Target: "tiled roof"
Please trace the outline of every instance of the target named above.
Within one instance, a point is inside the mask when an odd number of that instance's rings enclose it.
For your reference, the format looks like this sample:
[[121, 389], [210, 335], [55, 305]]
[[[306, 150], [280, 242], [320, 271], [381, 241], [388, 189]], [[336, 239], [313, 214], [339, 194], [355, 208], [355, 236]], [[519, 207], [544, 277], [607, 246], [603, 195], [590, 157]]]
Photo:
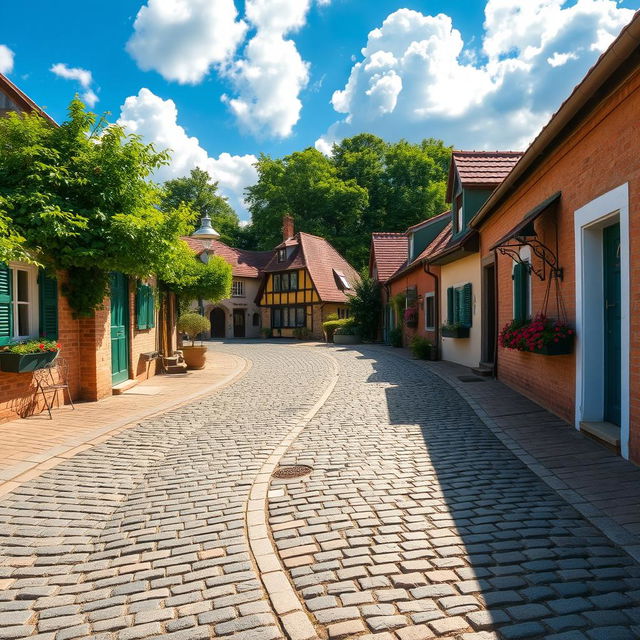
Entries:
[[214, 255], [218, 255], [227, 261], [232, 267], [233, 276], [255, 278], [260, 277], [262, 271], [273, 255], [273, 251], [251, 251], [233, 248], [218, 240], [206, 240], [190, 237], [184, 237], [183, 239], [198, 256], [206, 250]]
[[38, 113], [55, 125], [55, 121], [41, 108], [4, 75], [0, 73], [0, 91], [8, 97], [20, 110], [29, 112], [34, 111]]
[[440, 214], [433, 216], [422, 221], [416, 224], [409, 227], [408, 228], [406, 233], [408, 234], [413, 231], [417, 230], [426, 225], [450, 215], [452, 210], [447, 210]]
[[372, 258], [375, 262], [377, 268], [378, 278], [381, 281], [385, 281], [389, 278], [401, 267], [406, 263], [408, 256], [408, 242], [406, 233], [389, 233], [380, 232], [372, 234]]

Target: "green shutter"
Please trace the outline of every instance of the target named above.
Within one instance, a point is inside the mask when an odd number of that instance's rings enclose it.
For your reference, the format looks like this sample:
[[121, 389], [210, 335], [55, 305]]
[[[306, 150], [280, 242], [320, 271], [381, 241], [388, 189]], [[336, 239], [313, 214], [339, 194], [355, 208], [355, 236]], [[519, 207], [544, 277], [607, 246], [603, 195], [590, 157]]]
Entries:
[[454, 324], [455, 320], [454, 297], [454, 288], [450, 286], [447, 290], [447, 322], [449, 325]]
[[144, 330], [148, 328], [148, 313], [147, 309], [148, 305], [148, 298], [146, 294], [146, 285], [138, 284], [136, 291], [136, 310], [137, 330]]
[[524, 322], [527, 320], [528, 310], [529, 286], [529, 268], [527, 264], [520, 263], [516, 263], [514, 267], [513, 274], [514, 288], [513, 286], [514, 296], [514, 320], [517, 322]]
[[0, 263], [0, 345], [6, 345], [11, 339], [13, 332], [12, 293], [12, 271], [5, 263]]
[[42, 337], [52, 340], [58, 340], [58, 291], [57, 278], [48, 276], [43, 270], [40, 270], [38, 278], [39, 288], [39, 318], [40, 328], [39, 332]]
[[148, 328], [155, 328], [155, 313], [154, 302], [155, 304], [153, 289], [151, 286], [147, 286], [147, 324]]
[[472, 287], [471, 283], [466, 283], [460, 290], [461, 305], [460, 308], [460, 318], [459, 322], [463, 325], [468, 327], [472, 327], [472, 307], [473, 303], [472, 296]]

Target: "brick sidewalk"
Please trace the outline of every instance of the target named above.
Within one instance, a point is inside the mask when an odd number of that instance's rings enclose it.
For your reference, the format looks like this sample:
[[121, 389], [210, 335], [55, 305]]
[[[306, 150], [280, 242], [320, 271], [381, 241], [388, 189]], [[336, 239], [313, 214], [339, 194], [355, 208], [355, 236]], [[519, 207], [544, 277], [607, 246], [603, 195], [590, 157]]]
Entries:
[[76, 409], [66, 406], [53, 410], [52, 421], [46, 412], [24, 419], [20, 419], [0, 424], [0, 495], [8, 493], [24, 482], [38, 476], [46, 470], [134, 425], [142, 419], [177, 406], [227, 385], [243, 373], [250, 364], [236, 354], [217, 352], [210, 352], [206, 368], [183, 375], [159, 375], [142, 382], [120, 395], [109, 397], [98, 402], [76, 403]]

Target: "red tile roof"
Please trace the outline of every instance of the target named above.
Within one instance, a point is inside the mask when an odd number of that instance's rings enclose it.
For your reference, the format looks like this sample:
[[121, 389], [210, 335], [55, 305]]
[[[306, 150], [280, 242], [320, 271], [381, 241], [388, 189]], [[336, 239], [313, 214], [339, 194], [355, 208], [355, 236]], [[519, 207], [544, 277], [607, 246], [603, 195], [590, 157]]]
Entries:
[[372, 234], [372, 261], [374, 261], [377, 268], [378, 281], [384, 282], [389, 278], [401, 267], [406, 263], [408, 256], [408, 241], [406, 233], [391, 233], [379, 232]]
[[232, 267], [232, 272], [234, 276], [242, 277], [257, 278], [261, 277], [261, 272], [273, 256], [273, 251], [251, 251], [233, 248], [218, 240], [206, 240], [190, 237], [184, 237], [183, 239], [198, 256], [207, 250], [214, 255], [220, 256], [228, 262]]
[[517, 151], [453, 151], [447, 193], [447, 201], [451, 201], [453, 197], [453, 171], [457, 171], [462, 187], [482, 187], [495, 188], [504, 180], [524, 153]]
[[0, 91], [8, 97], [20, 110], [30, 112], [35, 111], [55, 125], [56, 123], [47, 113], [32, 100], [4, 75], [0, 73]]

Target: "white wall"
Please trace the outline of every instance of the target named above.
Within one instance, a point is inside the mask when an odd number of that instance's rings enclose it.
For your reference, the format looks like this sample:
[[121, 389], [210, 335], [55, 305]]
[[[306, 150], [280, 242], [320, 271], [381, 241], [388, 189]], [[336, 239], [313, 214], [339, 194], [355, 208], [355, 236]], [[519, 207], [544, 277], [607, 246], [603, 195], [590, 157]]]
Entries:
[[470, 367], [477, 367], [481, 360], [481, 339], [482, 335], [481, 318], [481, 259], [478, 253], [442, 266], [440, 278], [440, 302], [441, 324], [447, 324], [447, 289], [452, 286], [457, 287], [468, 283], [472, 283], [472, 324], [469, 338], [441, 338], [442, 344], [442, 359]]

